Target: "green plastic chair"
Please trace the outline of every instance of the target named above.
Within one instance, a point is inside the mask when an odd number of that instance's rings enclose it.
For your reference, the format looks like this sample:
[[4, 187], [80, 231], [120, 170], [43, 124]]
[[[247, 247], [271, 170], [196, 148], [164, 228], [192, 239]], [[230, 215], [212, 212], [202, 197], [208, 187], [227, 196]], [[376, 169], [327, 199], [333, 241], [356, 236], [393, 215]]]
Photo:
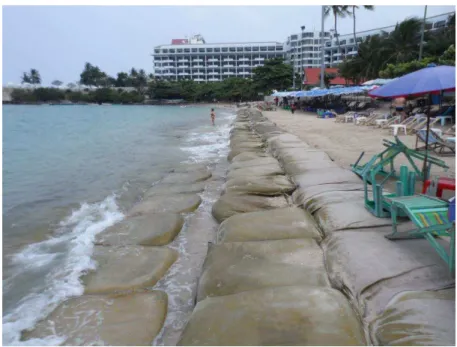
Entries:
[[[423, 238], [427, 239], [435, 250], [447, 264], [451, 273], [455, 272], [455, 224], [450, 222], [447, 215], [449, 206], [448, 202], [442, 200], [437, 198], [424, 195], [395, 197], [390, 199], [392, 224], [393, 232], [385, 237], [390, 240], [394, 240]], [[397, 227], [397, 218], [402, 210], [416, 226], [414, 230], [403, 232], [398, 232]], [[446, 250], [441, 244], [436, 241], [435, 237], [450, 237], [450, 241], [449, 250]]]

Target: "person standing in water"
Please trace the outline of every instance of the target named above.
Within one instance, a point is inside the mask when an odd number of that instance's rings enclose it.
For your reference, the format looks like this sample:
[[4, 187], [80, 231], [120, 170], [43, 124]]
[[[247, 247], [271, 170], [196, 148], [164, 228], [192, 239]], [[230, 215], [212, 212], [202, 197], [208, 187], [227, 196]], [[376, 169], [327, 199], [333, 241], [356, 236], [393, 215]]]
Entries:
[[212, 124], [214, 127], [215, 123], [215, 115], [216, 117], [214, 110], [214, 108], [211, 109], [211, 115], [210, 113], [211, 117]]

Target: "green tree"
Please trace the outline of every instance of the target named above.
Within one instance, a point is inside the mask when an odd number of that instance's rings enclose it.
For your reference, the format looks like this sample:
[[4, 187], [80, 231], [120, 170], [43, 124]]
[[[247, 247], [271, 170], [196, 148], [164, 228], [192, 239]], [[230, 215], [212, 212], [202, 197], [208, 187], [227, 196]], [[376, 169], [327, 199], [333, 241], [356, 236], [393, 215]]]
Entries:
[[330, 87], [330, 83], [332, 79], [333, 79], [338, 76], [337, 75], [333, 73], [324, 73], [324, 83], [326, 88], [328, 88]]
[[98, 66], [94, 66], [91, 64], [87, 62], [85, 65], [83, 72], [80, 75], [80, 82], [82, 85], [93, 86], [101, 86], [105, 85], [107, 80], [107, 76], [106, 73], [102, 72]]
[[25, 72], [24, 72], [21, 78], [21, 82], [22, 84], [27, 83], [31, 83], [31, 79], [29, 75]]
[[[353, 27], [354, 45], [355, 43], [357, 49], [358, 45], [358, 44], [356, 36], [356, 9], [358, 9], [360, 7], [356, 5], [352, 5], [352, 11], [353, 23]], [[374, 10], [374, 6], [372, 5], [363, 5], [363, 8], [370, 11]]]
[[29, 76], [30, 80], [29, 84], [30, 83], [34, 85], [40, 85], [41, 83], [41, 77], [37, 69], [31, 69], [30, 72]]
[[396, 25], [394, 31], [390, 33], [385, 43], [386, 49], [389, 53], [389, 56], [386, 62], [393, 63], [400, 63], [409, 61], [417, 58], [419, 53], [421, 22], [418, 18], [410, 18]]
[[272, 58], [274, 59], [265, 60], [264, 66], [259, 66], [253, 69], [253, 83], [254, 87], [257, 92], [262, 92], [266, 93], [274, 89], [279, 90], [284, 90], [292, 85], [292, 77], [293, 69], [291, 65], [285, 64], [283, 58]]
[[56, 87], [61, 87], [59, 86], [63, 85], [63, 82], [59, 80], [54, 80], [51, 84]]
[[350, 17], [351, 13], [349, 10], [349, 6], [347, 5], [333, 5], [331, 6], [325, 6], [324, 11], [324, 16], [326, 17], [330, 15], [330, 13], [332, 13], [334, 17], [334, 24], [335, 36], [337, 40], [338, 52], [339, 53], [341, 53], [340, 46], [339, 35], [337, 29], [337, 19], [340, 18], [344, 18], [349, 15]]

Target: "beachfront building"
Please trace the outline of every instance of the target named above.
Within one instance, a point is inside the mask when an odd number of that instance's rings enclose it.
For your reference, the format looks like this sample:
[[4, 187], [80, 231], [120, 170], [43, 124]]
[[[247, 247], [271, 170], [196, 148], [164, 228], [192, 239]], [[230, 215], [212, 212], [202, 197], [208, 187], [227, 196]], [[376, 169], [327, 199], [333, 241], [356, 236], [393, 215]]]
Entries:
[[[289, 36], [285, 45], [286, 61], [293, 64], [295, 72], [302, 75], [304, 68], [316, 68], [321, 66], [321, 44], [322, 44], [320, 31], [305, 31], [303, 26], [300, 33]], [[374, 29], [366, 31], [356, 32], [355, 37], [353, 33], [342, 35], [338, 34], [339, 40], [339, 49], [334, 29], [324, 33], [324, 59], [326, 68], [334, 67], [343, 62], [343, 58], [357, 55], [356, 40], [359, 44], [368, 37], [384, 32], [389, 33], [395, 29], [395, 25], [391, 26]], [[441, 15], [430, 17], [426, 19], [426, 23], [425, 30], [438, 30], [446, 26], [448, 18], [452, 13], [447, 13]]]
[[153, 53], [155, 77], [160, 79], [173, 81], [186, 80], [193, 80], [199, 82], [205, 82], [220, 81], [227, 78], [234, 77], [248, 78], [252, 76], [252, 69], [258, 66], [262, 66], [265, 60], [278, 57], [284, 57], [284, 43], [274, 42], [223, 43], [206, 43], [201, 35], [194, 35], [190, 40], [186, 39], [173, 39], [171, 44], [167, 45], [161, 45], [154, 48], [154, 55]]

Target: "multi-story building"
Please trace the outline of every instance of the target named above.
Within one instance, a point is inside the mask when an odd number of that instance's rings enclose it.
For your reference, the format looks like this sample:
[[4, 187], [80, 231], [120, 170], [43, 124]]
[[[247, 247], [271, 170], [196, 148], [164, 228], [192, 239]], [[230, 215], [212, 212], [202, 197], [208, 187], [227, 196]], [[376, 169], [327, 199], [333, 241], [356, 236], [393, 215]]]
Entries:
[[[162, 45], [155, 47], [153, 56], [155, 74], [157, 78], [175, 81], [191, 79], [200, 82], [219, 81], [231, 77], [251, 77], [253, 67], [262, 66], [265, 60], [276, 57], [284, 57], [286, 61], [292, 64], [296, 73], [302, 75], [305, 68], [320, 67], [322, 46], [321, 31], [305, 31], [304, 25], [300, 33], [289, 36], [286, 43], [272, 42], [234, 43], [221, 43], [207, 44], [201, 35], [196, 35], [189, 39], [174, 39], [170, 45]], [[338, 34], [339, 42], [339, 48], [334, 30], [324, 32], [324, 59], [326, 68], [335, 67], [342, 62], [344, 58], [357, 55], [357, 44], [369, 37], [383, 32], [390, 33], [395, 29], [395, 25], [364, 31], [356, 32], [355, 39], [353, 33], [342, 35]], [[440, 15], [426, 18], [425, 30], [438, 30], [446, 26], [449, 18], [453, 13], [447, 13]]]
[[[315, 67], [320, 67], [321, 63], [321, 35], [320, 31], [303, 31], [300, 33], [289, 36], [285, 47], [286, 57], [286, 61], [294, 65], [294, 70], [301, 75], [304, 68]], [[324, 33], [324, 60], [327, 68], [334, 67], [343, 62], [344, 57], [357, 55], [357, 49], [356, 42], [360, 43], [368, 37], [384, 32], [389, 33], [395, 29], [395, 25], [391, 26], [364, 31], [356, 32], [356, 40], [353, 33], [342, 35], [338, 34], [339, 42], [339, 49], [334, 30]], [[437, 30], [446, 26], [448, 17], [454, 13], [447, 13], [441, 15], [430, 17], [426, 19], [426, 23], [425, 30]]]
[[184, 39], [173, 39], [171, 45], [162, 45], [155, 47], [153, 56], [154, 58], [154, 68], [156, 77], [162, 79], [175, 81], [192, 79], [198, 82], [206, 82], [219, 81], [231, 77], [252, 77], [252, 69], [258, 66], [262, 66], [266, 59], [278, 57], [284, 57], [284, 48], [282, 43], [276, 42], [227, 43], [221, 43], [207, 44], [201, 35], [195, 35], [190, 40]]

